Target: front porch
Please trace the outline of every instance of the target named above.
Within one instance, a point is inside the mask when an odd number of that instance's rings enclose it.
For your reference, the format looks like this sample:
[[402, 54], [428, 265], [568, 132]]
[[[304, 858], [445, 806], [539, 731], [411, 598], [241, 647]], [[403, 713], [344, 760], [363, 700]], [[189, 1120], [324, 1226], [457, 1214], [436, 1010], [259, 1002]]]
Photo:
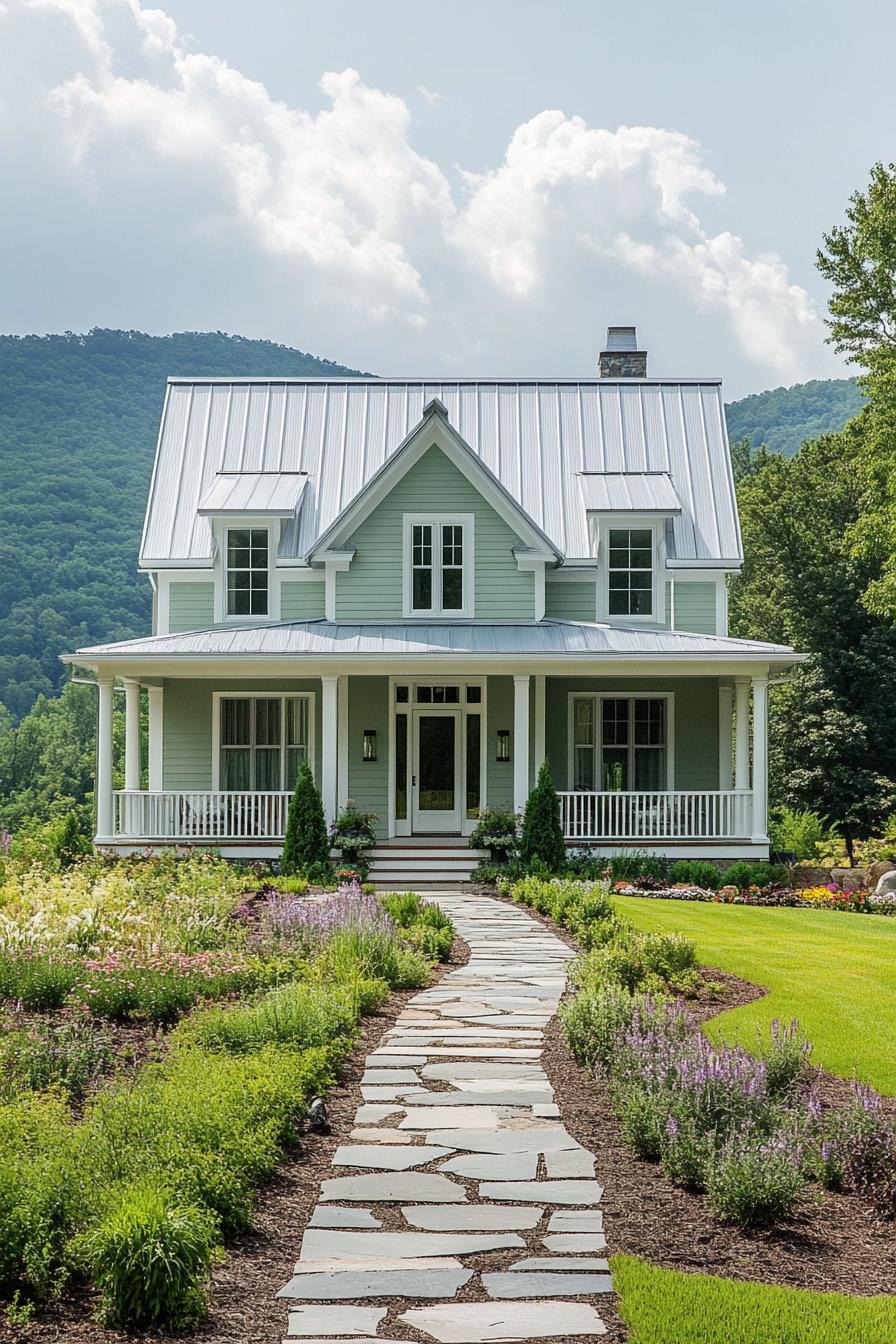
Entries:
[[[564, 834], [570, 847], [588, 845], [608, 854], [626, 846], [663, 854], [733, 859], [766, 855], [766, 677], [721, 675], [611, 676], [514, 674], [453, 675], [448, 669], [411, 676], [388, 672], [260, 679], [123, 677], [125, 734], [124, 789], [112, 789], [113, 678], [100, 676], [96, 844], [122, 851], [169, 845], [211, 846], [231, 857], [275, 858], [282, 844], [294, 776], [301, 758], [309, 759], [330, 820], [349, 799], [378, 815], [381, 842], [465, 840], [481, 807], [523, 809], [541, 762], [547, 757], [560, 794]], [[141, 701], [146, 694], [148, 738], [141, 742]]]

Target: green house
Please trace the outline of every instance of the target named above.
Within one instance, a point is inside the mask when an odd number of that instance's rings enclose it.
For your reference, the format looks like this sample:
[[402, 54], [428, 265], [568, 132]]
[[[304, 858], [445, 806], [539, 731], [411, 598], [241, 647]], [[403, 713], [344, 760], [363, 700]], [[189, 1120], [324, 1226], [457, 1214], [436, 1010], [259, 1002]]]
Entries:
[[[769, 678], [800, 658], [790, 648], [727, 636], [727, 578], [742, 566], [742, 550], [719, 380], [649, 378], [633, 328], [612, 328], [594, 379], [170, 379], [166, 394], [139, 561], [154, 590], [153, 631], [143, 638], [79, 650], [68, 660], [95, 672], [99, 687], [96, 845], [120, 850], [171, 845], [212, 845], [228, 855], [274, 857], [281, 845], [289, 796], [301, 760], [309, 759], [330, 817], [349, 799], [380, 818], [375, 876], [462, 875], [470, 861], [465, 840], [483, 806], [520, 809], [545, 756], [560, 794], [569, 844], [726, 858], [767, 855], [767, 691]], [[122, 685], [126, 733], [125, 789], [112, 790], [112, 721]], [[142, 760], [139, 726], [142, 696], [148, 703], [148, 751]]]

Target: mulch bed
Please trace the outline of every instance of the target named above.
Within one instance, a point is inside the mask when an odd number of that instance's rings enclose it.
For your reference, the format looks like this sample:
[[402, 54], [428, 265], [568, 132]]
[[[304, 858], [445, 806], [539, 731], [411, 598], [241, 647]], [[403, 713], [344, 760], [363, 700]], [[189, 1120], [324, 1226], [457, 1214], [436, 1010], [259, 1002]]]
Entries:
[[[598, 1176], [606, 1186], [603, 1203], [609, 1252], [638, 1255], [663, 1268], [719, 1274], [729, 1278], [865, 1296], [896, 1293], [896, 1226], [875, 1214], [861, 1199], [811, 1187], [797, 1216], [777, 1229], [748, 1232], [715, 1221], [703, 1197], [677, 1188], [665, 1177], [658, 1165], [637, 1158], [625, 1141], [605, 1083], [575, 1063], [556, 1017], [548, 1027], [542, 1064], [551, 1081], [569, 1133], [598, 1155]], [[703, 993], [689, 1005], [695, 1022], [762, 996], [762, 989], [720, 970], [705, 967], [704, 976], [726, 988]], [[823, 1099], [845, 1098], [846, 1084], [820, 1072], [819, 1083]]]

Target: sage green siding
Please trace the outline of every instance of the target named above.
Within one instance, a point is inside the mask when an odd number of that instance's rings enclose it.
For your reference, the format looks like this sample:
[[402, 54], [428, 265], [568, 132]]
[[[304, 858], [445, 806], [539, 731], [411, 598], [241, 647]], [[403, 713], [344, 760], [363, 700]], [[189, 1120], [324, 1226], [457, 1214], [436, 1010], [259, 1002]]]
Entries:
[[337, 574], [336, 614], [338, 620], [402, 619], [403, 515], [418, 513], [470, 513], [474, 515], [475, 587], [475, 618], [480, 619], [532, 619], [534, 615], [534, 573], [519, 570], [512, 549], [520, 540], [440, 449], [432, 446], [352, 535], [356, 551], [349, 571]]
[[[486, 777], [487, 783], [487, 805], [494, 808], [513, 809], [513, 758], [515, 746], [513, 740], [514, 712], [514, 685], [512, 676], [490, 676], [487, 681]], [[497, 762], [496, 757], [497, 733], [499, 729], [508, 729], [511, 735], [511, 759], [505, 762]]]
[[716, 634], [716, 585], [712, 582], [689, 582], [677, 581], [674, 589], [675, 615], [675, 629], [683, 631], [711, 634]]
[[546, 752], [556, 786], [562, 790], [568, 788], [568, 695], [573, 692], [627, 695], [653, 692], [673, 694], [673, 734], [674, 748], [673, 771], [670, 787], [679, 790], [718, 789], [718, 781], [718, 680], [714, 678], [585, 679], [548, 678], [546, 685]]
[[596, 580], [551, 581], [547, 579], [545, 586], [545, 616], [574, 621], [594, 621], [596, 610]]
[[171, 790], [207, 790], [213, 788], [212, 738], [213, 691], [250, 694], [266, 692], [305, 693], [312, 692], [315, 696], [315, 756], [314, 769], [318, 780], [320, 773], [321, 722], [321, 688], [319, 680], [270, 679], [266, 680], [238, 680], [215, 683], [190, 680], [166, 680], [164, 684], [163, 711], [163, 788]]
[[[348, 794], [361, 810], [376, 813], [379, 818], [377, 833], [384, 836], [388, 833], [389, 742], [389, 681], [387, 676], [361, 676], [349, 678], [348, 773]], [[373, 729], [377, 735], [377, 761], [365, 762], [362, 754], [364, 731]]]
[[178, 633], [206, 629], [214, 624], [214, 581], [171, 582], [169, 589], [169, 633]]
[[282, 580], [280, 589], [281, 619], [285, 621], [323, 618], [325, 611], [324, 582], [315, 580]]

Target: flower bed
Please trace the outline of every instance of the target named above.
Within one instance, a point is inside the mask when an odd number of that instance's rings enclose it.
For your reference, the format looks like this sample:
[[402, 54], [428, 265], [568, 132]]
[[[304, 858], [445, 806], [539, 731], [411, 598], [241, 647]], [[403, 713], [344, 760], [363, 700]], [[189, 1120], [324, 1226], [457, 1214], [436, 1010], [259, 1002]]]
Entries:
[[[0, 1027], [0, 1293], [25, 1311], [28, 1300], [54, 1297], [76, 1273], [98, 1289], [104, 1319], [129, 1328], [187, 1328], [203, 1317], [209, 1270], [226, 1236], [250, 1226], [255, 1188], [273, 1173], [313, 1097], [327, 1089], [356, 1038], [360, 1016], [378, 1010], [391, 991], [426, 984], [433, 960], [449, 956], [454, 929], [443, 914], [409, 892], [384, 903], [350, 884], [329, 898], [304, 900], [278, 892], [244, 901], [248, 876], [210, 858], [98, 864], [91, 859], [66, 873], [42, 874], [35, 865], [7, 872], [0, 889], [0, 998], [16, 1006]], [[121, 1023], [141, 1023], [157, 1044], [154, 1061], [116, 1078], [115, 1034]]]
[[666, 885], [647, 878], [643, 883], [636, 879], [632, 881], [620, 881], [613, 884], [612, 891], [620, 895], [659, 899], [770, 907], [808, 908], [847, 911], [857, 913], [888, 915], [896, 913], [896, 896], [889, 894], [876, 895], [865, 891], [845, 891], [833, 884], [818, 887], [796, 888], [774, 885], [762, 887], [754, 886], [743, 889], [733, 886], [722, 886], [717, 890], [685, 884]]

